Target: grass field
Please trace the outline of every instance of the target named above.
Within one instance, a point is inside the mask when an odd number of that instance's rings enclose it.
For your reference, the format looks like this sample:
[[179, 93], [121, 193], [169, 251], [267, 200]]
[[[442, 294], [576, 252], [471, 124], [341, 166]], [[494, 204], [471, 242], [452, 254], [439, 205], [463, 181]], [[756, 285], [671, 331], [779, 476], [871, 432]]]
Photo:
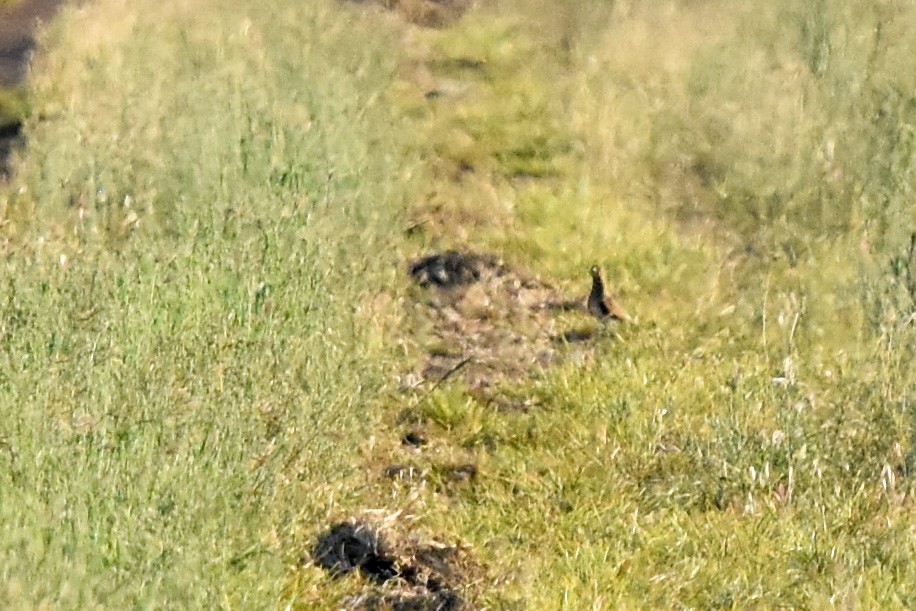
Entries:
[[[316, 537], [335, 522], [357, 518], [375, 525], [395, 547], [418, 541], [458, 547], [462, 560], [449, 585], [473, 608], [909, 608], [916, 605], [914, 470], [916, 466], [916, 254], [913, 247], [916, 132], [916, 9], [907, 2], [713, 4], [698, 2], [482, 2], [440, 29], [410, 25], [428, 4], [306, 2], [280, 6], [200, 0], [175, 6], [101, 0], [65, 11], [48, 27], [29, 83], [26, 151], [0, 193], [4, 296], [0, 301], [0, 532], [1, 602], [8, 608], [339, 608], [375, 591], [392, 603], [405, 584], [378, 585], [356, 574], [335, 580], [308, 560]], [[550, 348], [564, 358], [477, 386], [461, 373], [407, 385], [424, 360], [450, 349], [427, 316], [437, 290], [411, 286], [407, 260], [446, 247], [496, 254], [518, 275], [536, 276], [570, 299], [586, 296], [589, 266], [599, 264], [635, 322], [602, 329], [576, 313], [531, 319], [558, 329], [585, 325], [587, 341]], [[503, 328], [500, 314], [516, 307], [478, 294], [481, 316], [463, 323]], [[542, 329], [535, 329], [493, 362], [528, 363]], [[413, 429], [429, 440], [418, 450], [400, 442]]]

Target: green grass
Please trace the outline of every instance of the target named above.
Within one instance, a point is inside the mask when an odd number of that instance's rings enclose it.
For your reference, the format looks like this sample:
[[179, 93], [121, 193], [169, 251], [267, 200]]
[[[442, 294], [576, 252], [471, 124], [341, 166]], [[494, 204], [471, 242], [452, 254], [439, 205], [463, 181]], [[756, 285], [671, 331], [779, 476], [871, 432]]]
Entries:
[[[476, 169], [437, 191], [421, 217], [463, 219], [474, 243], [567, 282], [568, 291], [584, 295], [587, 266], [602, 263], [639, 325], [600, 345], [593, 361], [547, 371], [510, 392], [536, 406], [527, 413], [508, 415], [477, 406], [463, 419], [430, 417], [461, 448], [473, 450], [485, 461], [485, 484], [443, 508], [432, 504], [430, 521], [458, 529], [514, 574], [515, 594], [536, 608], [679, 606], [909, 606], [913, 601], [911, 465], [913, 456], [914, 296], [903, 271], [913, 227], [913, 95], [910, 46], [902, 32], [915, 16], [908, 8], [885, 12], [777, 3], [765, 8], [639, 3], [613, 10], [533, 2], [476, 12], [447, 32], [430, 34], [429, 55], [482, 61], [478, 75], [454, 70], [455, 62], [433, 61], [434, 78], [464, 80], [463, 94], [437, 102], [425, 115], [433, 140], [459, 141], [461, 150], [437, 147], [441, 163]], [[538, 143], [542, 172], [518, 168], [515, 153], [527, 137]], [[429, 244], [462, 242], [464, 231], [430, 231]], [[544, 129], [565, 146], [545, 146]]]
[[412, 164], [383, 96], [394, 61], [383, 33], [350, 52], [336, 49], [352, 27], [370, 27], [351, 14], [317, 2], [277, 12], [254, 3], [227, 14], [217, 3], [182, 9], [96, 6], [66, 11], [46, 35], [48, 50], [31, 81], [37, 106], [29, 125], [29, 152], [3, 196], [7, 255], [4, 259], [2, 420], [3, 431], [2, 557], [5, 606], [270, 608], [301, 595], [286, 588], [314, 531], [353, 508], [362, 480], [360, 450], [378, 422], [378, 395], [389, 374], [391, 351], [382, 344], [386, 306], [376, 296], [392, 283], [400, 263], [389, 247], [404, 206], [402, 175]]
[[[369, 515], [398, 534], [461, 544], [485, 569], [464, 591], [476, 604], [495, 608], [816, 607], [909, 608], [915, 603], [913, 473], [916, 450], [913, 212], [914, 165], [912, 7], [861, 2], [714, 6], [691, 2], [555, 3], [534, 0], [478, 6], [449, 28], [420, 31], [386, 13], [322, 1], [274, 8], [201, 2], [192, 9], [103, 3], [65, 11], [45, 34], [46, 51], [33, 71], [27, 126], [29, 149], [0, 195], [4, 245], [0, 389], [0, 559], [5, 607], [334, 608], [367, 585], [359, 578], [333, 580], [301, 560], [319, 530], [338, 518]], [[594, 354], [498, 387], [527, 408], [508, 412], [482, 403], [454, 378], [429, 395], [398, 391], [397, 375], [415, 367], [425, 340], [410, 306], [403, 260], [421, 250], [456, 245], [491, 251], [555, 281], [570, 296], [585, 295], [588, 266], [600, 263], [637, 324], [596, 337]], [[420, 421], [433, 441], [420, 454], [398, 444], [405, 416]], [[413, 461], [429, 468], [427, 479], [392, 482], [380, 475], [385, 465]], [[448, 485], [445, 466], [470, 462], [479, 468], [471, 485]]]

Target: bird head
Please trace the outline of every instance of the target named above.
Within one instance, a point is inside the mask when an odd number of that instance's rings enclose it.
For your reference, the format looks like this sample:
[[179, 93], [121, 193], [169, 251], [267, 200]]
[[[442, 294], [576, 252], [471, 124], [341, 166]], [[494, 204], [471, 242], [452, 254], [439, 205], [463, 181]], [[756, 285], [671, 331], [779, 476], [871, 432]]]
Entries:
[[598, 266], [592, 266], [590, 270], [592, 277], [596, 279], [600, 279], [600, 271]]

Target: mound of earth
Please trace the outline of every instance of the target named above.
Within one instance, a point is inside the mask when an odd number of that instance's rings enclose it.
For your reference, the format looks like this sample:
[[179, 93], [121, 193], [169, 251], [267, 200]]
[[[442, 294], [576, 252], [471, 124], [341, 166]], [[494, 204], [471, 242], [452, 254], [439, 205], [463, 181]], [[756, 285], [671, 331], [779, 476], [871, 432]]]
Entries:
[[348, 601], [348, 608], [361, 610], [390, 609], [432, 611], [456, 611], [465, 607], [465, 602], [457, 590], [476, 570], [461, 548], [413, 542], [389, 544], [375, 528], [365, 522], [349, 521], [336, 524], [320, 535], [311, 552], [311, 556], [315, 564], [338, 576], [358, 570], [369, 581], [385, 585], [383, 590], [371, 587]]
[[589, 339], [594, 333], [598, 323], [579, 315], [579, 328], [567, 328], [571, 322], [561, 315], [565, 312], [585, 312], [584, 299], [568, 299], [545, 282], [512, 268], [493, 255], [452, 250], [420, 257], [409, 264], [409, 274], [422, 291], [415, 295], [414, 306], [429, 327], [425, 360], [418, 375], [420, 379], [438, 382], [453, 376], [462, 378], [471, 389], [486, 387], [503, 380], [519, 380], [560, 361], [569, 343]]
[[398, 573], [394, 559], [386, 553], [384, 544], [377, 533], [370, 527], [363, 524], [339, 523], [320, 536], [313, 551], [313, 557], [317, 565], [337, 575], [341, 575], [357, 569], [368, 578], [383, 582], [396, 577]]
[[433, 254], [421, 258], [410, 265], [410, 274], [419, 285], [424, 287], [435, 286], [442, 288], [451, 288], [471, 284], [479, 280], [484, 269], [489, 268], [504, 272], [505, 270], [495, 258], [491, 256], [463, 253], [453, 250], [442, 253]]

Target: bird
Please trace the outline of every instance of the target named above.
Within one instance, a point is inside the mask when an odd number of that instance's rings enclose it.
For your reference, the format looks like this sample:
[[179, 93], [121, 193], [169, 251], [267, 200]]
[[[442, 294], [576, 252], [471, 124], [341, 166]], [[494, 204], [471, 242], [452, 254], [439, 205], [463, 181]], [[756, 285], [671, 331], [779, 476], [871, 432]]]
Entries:
[[587, 302], [587, 306], [588, 312], [596, 318], [603, 321], [611, 320], [624, 321], [629, 321], [630, 317], [627, 313], [614, 298], [611, 294], [606, 294], [604, 285], [599, 268], [597, 266], [593, 266], [590, 271], [592, 278], [592, 287]]

